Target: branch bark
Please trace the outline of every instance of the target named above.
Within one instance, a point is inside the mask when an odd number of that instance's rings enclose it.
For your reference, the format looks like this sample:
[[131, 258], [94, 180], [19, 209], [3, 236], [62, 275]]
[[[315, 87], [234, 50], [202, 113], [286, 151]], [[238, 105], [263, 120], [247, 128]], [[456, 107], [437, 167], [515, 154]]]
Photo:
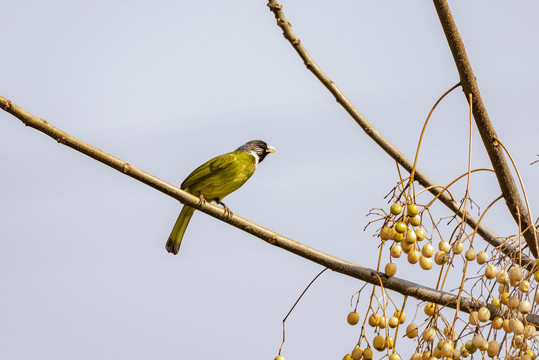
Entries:
[[[126, 162], [88, 144], [55, 127], [46, 121], [36, 117], [10, 101], [0, 96], [0, 107], [7, 112], [21, 120], [24, 124], [44, 133], [62, 144], [72, 148], [137, 180], [154, 188], [159, 191], [201, 211], [213, 217], [225, 222], [261, 239], [266, 242], [340, 273], [375, 285], [380, 285], [380, 280], [385, 288], [410, 296], [423, 301], [432, 302], [455, 309], [457, 308], [457, 296], [447, 292], [433, 289], [423, 285], [395, 277], [388, 278], [384, 273], [357, 265], [325, 253], [290, 239], [234, 214], [230, 217], [225, 217], [222, 208], [209, 203], [201, 204], [198, 198], [133, 166]], [[478, 307], [478, 303], [468, 298], [460, 298], [460, 311], [469, 312]], [[539, 318], [529, 317], [529, 321], [539, 326]], [[479, 304], [483, 306], [490, 306], [492, 315], [496, 314], [496, 310], [488, 304]]]
[[528, 210], [524, 203], [510, 169], [505, 158], [503, 150], [498, 141], [498, 137], [489, 117], [481, 96], [478, 85], [469, 60], [461, 37], [446, 0], [434, 0], [434, 4], [458, 71], [462, 88], [468, 102], [470, 92], [473, 96], [472, 105], [473, 115], [484, 145], [494, 169], [501, 190], [509, 210], [517, 224], [523, 229], [524, 238], [534, 257], [538, 256], [538, 235]]
[[[369, 137], [400, 165], [410, 173], [413, 168], [413, 163], [409, 160], [395, 147], [378, 132], [359, 112], [344, 95], [336, 85], [318, 66], [301, 43], [292, 30], [291, 24], [287, 20], [282, 9], [282, 5], [275, 0], [269, 0], [268, 6], [273, 13], [277, 21], [277, 25], [282, 29], [284, 37], [289, 41], [300, 57], [309, 71], [313, 73], [331, 93], [339, 104], [344, 108]], [[471, 228], [476, 229], [478, 234], [487, 242], [501, 251], [507, 256], [512, 259], [518, 258], [522, 260], [522, 265], [525, 266], [532, 263], [532, 259], [524, 255], [520, 255], [518, 249], [514, 246], [506, 242], [486, 226], [478, 221], [479, 220], [468, 212], [465, 215], [461, 206], [450, 197], [447, 192], [442, 192], [442, 190], [420, 170], [416, 168], [414, 178], [421, 185], [434, 195], [439, 196], [439, 200], [447, 207], [466, 222]]]

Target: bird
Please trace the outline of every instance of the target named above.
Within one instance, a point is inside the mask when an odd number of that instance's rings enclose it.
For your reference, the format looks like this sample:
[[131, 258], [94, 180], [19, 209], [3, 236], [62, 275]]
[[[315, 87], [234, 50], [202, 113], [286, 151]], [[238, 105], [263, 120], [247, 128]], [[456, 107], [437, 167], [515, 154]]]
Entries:
[[[195, 196], [199, 197], [201, 205], [207, 202], [215, 202], [223, 206], [225, 212], [225, 216], [231, 216], [232, 212], [221, 200], [225, 197], [239, 188], [253, 175], [259, 163], [263, 161], [268, 154], [275, 152], [275, 148], [260, 140], [252, 140], [239, 147], [234, 151], [213, 158], [195, 169], [182, 183], [180, 187], [183, 190]], [[184, 205], [166, 243], [166, 250], [170, 253], [176, 255], [179, 251], [180, 246], [188, 224], [196, 208]]]

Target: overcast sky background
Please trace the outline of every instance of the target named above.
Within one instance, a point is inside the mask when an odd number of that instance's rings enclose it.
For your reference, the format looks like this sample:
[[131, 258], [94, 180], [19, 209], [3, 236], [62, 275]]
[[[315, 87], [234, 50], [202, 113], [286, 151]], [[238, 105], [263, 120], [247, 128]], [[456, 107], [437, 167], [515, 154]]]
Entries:
[[[282, 34], [264, 1], [8, 1], [1, 3], [0, 28], [2, 35], [0, 94], [59, 128], [176, 186], [197, 166], [216, 155], [231, 151], [251, 139], [262, 139], [278, 149], [267, 158], [245, 186], [225, 200], [233, 212], [288, 237], [328, 253], [373, 268], [378, 254], [375, 225], [364, 231], [369, 209], [388, 206], [383, 198], [399, 180], [394, 163], [362, 131], [304, 65]], [[305, 286], [322, 268], [201, 213], [194, 214], [177, 257], [163, 249], [182, 204], [49, 138], [1, 111], [0, 124], [0, 359], [274, 359], [282, 339], [281, 321]], [[432, 3], [421, 1], [283, 1], [285, 15], [314, 59], [365, 117], [409, 158], [413, 158], [421, 126], [436, 99], [459, 79]], [[536, 217], [538, 213], [539, 165], [529, 166], [537, 157], [539, 74], [539, 3], [532, 1], [509, 2], [480, 0], [450, 2], [493, 124], [519, 166]], [[287, 321], [287, 340], [282, 353], [289, 359], [339, 359], [353, 348], [360, 330], [345, 324], [351, 297], [363, 283], [328, 271], [312, 287]], [[429, 126], [418, 166], [437, 183], [444, 185], [467, 170], [468, 104], [459, 88], [440, 105]], [[473, 198], [483, 210], [500, 193], [493, 175], [479, 174], [471, 180]], [[501, 201], [484, 220], [499, 235], [515, 234], [516, 228]], [[489, 167], [478, 133], [474, 132], [473, 167]], [[400, 261], [398, 276], [417, 280], [417, 268]], [[432, 287], [437, 270], [431, 270], [424, 282]], [[438, 218], [450, 215], [443, 207], [433, 207]], [[406, 310], [411, 318], [415, 310], [413, 301]], [[462, 186], [456, 186], [455, 196], [462, 197]]]

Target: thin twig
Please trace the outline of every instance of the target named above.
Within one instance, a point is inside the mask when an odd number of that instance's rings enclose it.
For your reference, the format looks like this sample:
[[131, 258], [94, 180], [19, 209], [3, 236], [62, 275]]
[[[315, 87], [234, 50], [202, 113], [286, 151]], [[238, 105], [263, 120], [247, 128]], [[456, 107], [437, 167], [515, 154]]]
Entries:
[[287, 319], [298, 303], [309, 288], [317, 279], [320, 275], [325, 272], [329, 268], [324, 268], [321, 272], [316, 275], [314, 279], [310, 282], [298, 298], [282, 321], [283, 325], [283, 336], [281, 345], [278, 352], [278, 355], [282, 354], [281, 353], [282, 348], [285, 342], [285, 323]]

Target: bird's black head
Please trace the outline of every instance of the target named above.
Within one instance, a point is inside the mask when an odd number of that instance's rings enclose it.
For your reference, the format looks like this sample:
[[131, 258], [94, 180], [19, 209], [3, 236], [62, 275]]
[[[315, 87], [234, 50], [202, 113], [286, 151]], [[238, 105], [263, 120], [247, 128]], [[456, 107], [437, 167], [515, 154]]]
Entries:
[[265, 158], [267, 154], [275, 152], [275, 148], [271, 146], [267, 145], [267, 143], [263, 141], [259, 140], [251, 140], [240, 147], [235, 151], [241, 151], [245, 152], [250, 153], [257, 158], [259, 164]]

